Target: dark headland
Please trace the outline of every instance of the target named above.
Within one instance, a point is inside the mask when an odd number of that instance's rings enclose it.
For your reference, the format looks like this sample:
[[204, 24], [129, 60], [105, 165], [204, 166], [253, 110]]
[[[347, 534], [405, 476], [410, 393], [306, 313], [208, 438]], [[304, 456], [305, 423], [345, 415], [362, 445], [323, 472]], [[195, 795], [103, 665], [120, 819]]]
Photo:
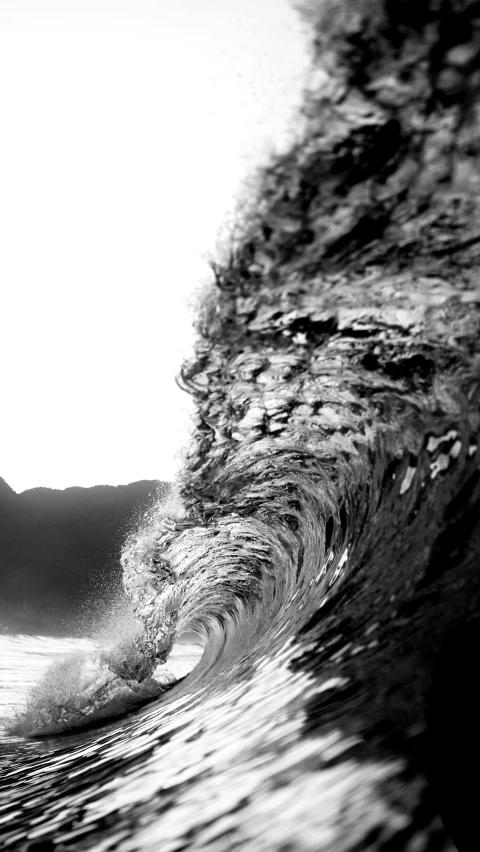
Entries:
[[120, 552], [123, 540], [145, 510], [153, 503], [165, 484], [154, 480], [145, 480], [118, 486], [100, 485], [88, 488], [72, 487], [62, 490], [38, 487], [18, 494], [0, 476], [0, 631], [68, 635], [76, 632], [87, 613], [92, 614], [121, 589]]

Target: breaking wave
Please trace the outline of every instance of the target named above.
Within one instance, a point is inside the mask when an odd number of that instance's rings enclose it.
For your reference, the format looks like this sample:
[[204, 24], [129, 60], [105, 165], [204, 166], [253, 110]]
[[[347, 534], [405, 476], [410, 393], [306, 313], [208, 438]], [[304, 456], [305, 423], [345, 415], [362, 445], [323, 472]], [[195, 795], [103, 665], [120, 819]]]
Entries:
[[[429, 164], [459, 118], [444, 96], [435, 107], [439, 54], [424, 63], [416, 32], [399, 28], [392, 56], [383, 53], [390, 30], [383, 18], [364, 40], [362, 15], [349, 17], [345, 3], [331, 9], [332, 45], [344, 26], [344, 47], [330, 54], [319, 30], [317, 48], [327, 53], [305, 111], [305, 140], [265, 172], [259, 212], [239, 250], [215, 273], [218, 292], [206, 310], [194, 360], [183, 367], [181, 381], [196, 397], [198, 416], [178, 495], [154, 509], [125, 544], [122, 560], [128, 620], [117, 619], [89, 648], [75, 649], [46, 672], [2, 742], [0, 825], [6, 850], [158, 851], [357, 852], [368, 849], [444, 852], [450, 849], [425, 777], [426, 695], [433, 663], [447, 626], [478, 609], [479, 475], [478, 293], [467, 272], [479, 239], [473, 232], [456, 242], [474, 216], [446, 191], [444, 165], [429, 176], [441, 186], [430, 207], [413, 161], [422, 155]], [[425, 19], [426, 46], [447, 29], [443, 17], [436, 36], [433, 5]], [[432, 115], [447, 135], [429, 148]], [[368, 57], [375, 74], [372, 88], [359, 72]], [[190, 659], [181, 672], [172, 664], [182, 653]]]
[[[112, 675], [109, 684], [92, 685], [93, 644], [56, 663], [30, 695], [31, 704], [22, 724], [4, 738], [2, 768], [6, 848], [31, 848], [20, 844], [53, 839], [62, 849], [89, 837], [120, 849], [155, 849], [179, 849], [189, 831], [196, 830], [196, 848], [225, 849], [223, 832], [231, 825], [239, 844], [260, 843], [259, 848], [315, 849], [319, 831], [333, 837], [342, 799], [362, 809], [362, 832], [374, 831], [379, 822], [395, 827], [410, 805], [379, 798], [379, 791], [402, 771], [402, 760], [349, 759], [349, 751], [361, 741], [330, 723], [326, 731], [305, 737], [311, 708], [323, 708], [324, 723], [336, 701], [349, 703], [351, 678], [338, 665], [379, 646], [380, 596], [391, 596], [399, 579], [385, 573], [385, 559], [394, 564], [397, 544], [393, 534], [390, 554], [378, 547], [386, 523], [391, 520], [409, 470], [409, 455], [398, 459], [393, 470], [381, 446], [375, 455], [370, 477], [360, 476], [365, 460], [359, 455], [356, 469], [315, 453], [283, 448], [264, 453], [257, 446], [238, 454], [217, 484], [228, 508], [230, 493], [236, 508], [205, 527], [185, 526], [186, 512], [178, 501], [168, 503], [169, 563], [174, 581], [175, 637], [197, 651], [190, 659], [190, 671], [171, 672], [170, 682], [149, 693], [155, 674], [136, 685]], [[135, 563], [142, 578], [165, 533], [165, 507], [158, 507], [125, 546], [124, 565], [128, 579]], [[367, 592], [353, 642], [349, 637], [342, 606], [359, 595], [355, 578], [369, 553]], [[171, 612], [172, 589], [169, 584], [158, 592], [157, 610]], [[336, 790], [331, 811], [312, 811], [312, 796], [329, 802], [329, 790]], [[406, 500], [403, 517], [394, 517], [400, 530], [413, 504]], [[174, 659], [180, 648], [175, 641], [165, 664]], [[42, 733], [42, 739], [23, 739], [24, 734]], [[31, 824], [29, 806], [40, 816]], [[240, 824], [234, 816], [240, 807], [244, 812]], [[413, 481], [411, 499], [419, 495]]]

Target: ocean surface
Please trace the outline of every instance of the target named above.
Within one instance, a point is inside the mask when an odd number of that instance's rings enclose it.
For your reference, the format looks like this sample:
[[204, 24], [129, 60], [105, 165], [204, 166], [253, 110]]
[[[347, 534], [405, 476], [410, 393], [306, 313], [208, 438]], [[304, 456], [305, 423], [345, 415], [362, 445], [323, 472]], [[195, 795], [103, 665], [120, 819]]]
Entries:
[[[306, 625], [350, 562], [351, 542], [334, 533], [321, 565], [309, 559], [295, 571], [279, 558], [278, 576], [258, 571], [253, 559], [265, 551], [265, 535], [248, 543], [251, 560], [241, 576], [237, 570], [239, 550], [245, 551], [241, 522], [226, 554], [220, 540], [216, 542], [217, 563], [202, 563], [201, 534], [197, 529], [193, 549], [197, 569], [184, 600], [183, 629], [166, 663], [154, 674], [171, 685], [167, 692], [132, 712], [127, 702], [115, 708], [117, 719], [99, 719], [102, 695], [89, 693], [78, 674], [78, 660], [95, 660], [106, 633], [99, 640], [18, 635], [0, 637], [0, 715], [3, 719], [0, 746], [0, 825], [5, 850], [82, 849], [160, 850], [253, 848], [257, 850], [327, 848], [337, 835], [345, 800], [370, 795], [398, 769], [394, 762], [343, 759], [357, 740], [334, 728], [320, 736], [305, 736], [308, 704], [342, 692], [348, 679], [330, 675], [327, 667], [318, 677], [296, 668], [296, 663], [315, 643], [298, 644], [294, 635]], [[47, 736], [33, 736], [24, 710], [30, 699], [37, 711], [42, 704], [44, 726], [87, 694], [89, 716], [78, 730]], [[376, 626], [372, 617], [364, 625], [364, 646], [376, 646]], [[307, 504], [305, 516], [313, 549], [321, 543]], [[337, 635], [337, 654], [356, 652]], [[378, 802], [366, 821], [375, 823], [384, 805]], [[23, 721], [20, 735], [11, 729], [16, 712]], [[111, 629], [122, 635], [122, 619], [114, 616]], [[203, 555], [205, 560], [211, 543], [206, 533]]]
[[[304, 232], [305, 210], [321, 196], [303, 191], [322, 177], [325, 151], [340, 171], [367, 154], [368, 170], [396, 123], [376, 117], [354, 92], [344, 117], [311, 122], [308, 143], [280, 162], [279, 185], [272, 170], [272, 223], [258, 234], [258, 264], [252, 262], [250, 241], [236, 267], [218, 281], [225, 290], [216, 309], [206, 314], [204, 336], [180, 380], [196, 397], [198, 415], [194, 442], [186, 454], [182, 504], [155, 508], [125, 544], [122, 559], [125, 590], [144, 626], [140, 638], [128, 607], [112, 607], [96, 630], [60, 639], [26, 634], [0, 636], [0, 848], [9, 852], [142, 852], [452, 852], [426, 777], [426, 713], [430, 676], [446, 630], [478, 612], [478, 507], [480, 502], [478, 393], [476, 305], [479, 296], [465, 278], [457, 290], [430, 268], [427, 236], [415, 270], [409, 273], [410, 254], [395, 273], [365, 264], [359, 271], [296, 274], [293, 242], [305, 255], [317, 231], [322, 252], [361, 238], [343, 196], [357, 213], [373, 190], [361, 167], [336, 186], [338, 209], [313, 208]], [[340, 109], [344, 83], [321, 75], [317, 95]], [[380, 201], [391, 174], [381, 167], [378, 187]], [[130, 677], [142, 663], [141, 641], [145, 641], [145, 678]], [[276, 291], [277, 275], [288, 284]]]
[[[365, 599], [354, 631], [342, 611], [342, 599], [357, 597], [356, 576], [366, 548], [373, 547], [409, 477], [406, 457], [388, 474], [379, 468], [375, 482], [384, 489], [375, 493], [376, 520], [366, 524], [367, 504], [335, 513], [332, 528], [318, 522], [308, 484], [295, 517], [303, 527], [304, 554], [301, 559], [288, 558], [289, 538], [269, 541], [278, 562], [263, 561], [270, 531], [259, 522], [255, 538], [245, 532], [241, 517], [229, 519], [228, 530], [186, 530], [177, 540], [177, 557], [183, 556], [186, 582], [179, 622], [181, 629], [168, 660], [153, 673], [166, 688], [157, 698], [140, 694], [134, 708], [114, 680], [108, 686], [118, 697], [109, 718], [102, 718], [102, 707], [111, 697], [89, 683], [100, 672], [99, 647], [106, 637], [58, 638], [22, 635], [0, 637], [0, 774], [0, 828], [4, 850], [159, 850], [173, 852], [189, 849], [264, 851], [376, 849], [403, 831], [412, 842], [403, 848], [415, 851], [418, 826], [412, 826], [412, 797], [421, 803], [425, 782], [409, 779], [407, 761], [381, 749], [365, 752], [362, 726], [349, 726], [336, 708], [361, 713], [351, 666], [367, 682], [374, 667], [383, 682], [390, 678], [380, 638], [391, 618], [379, 596], [394, 598], [402, 573], [392, 574], [393, 552], [373, 552]], [[49, 723], [61, 724], [64, 713], [73, 730], [48, 735]], [[440, 843], [423, 848], [450, 849], [437, 817]], [[113, 612], [113, 629], [121, 636], [123, 625]], [[398, 795], [398, 778], [405, 776], [405, 795]], [[74, 715], [75, 702], [81, 707], [81, 722]]]

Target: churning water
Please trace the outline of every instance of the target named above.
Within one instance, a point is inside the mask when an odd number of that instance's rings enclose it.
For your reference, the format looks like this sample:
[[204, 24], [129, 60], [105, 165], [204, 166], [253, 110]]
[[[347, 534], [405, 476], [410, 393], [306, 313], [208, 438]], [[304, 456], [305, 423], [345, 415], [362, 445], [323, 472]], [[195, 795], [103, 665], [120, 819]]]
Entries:
[[[144, 626], [141, 635], [128, 616], [107, 621], [97, 635], [82, 641], [19, 636], [2, 638], [3, 730], [1, 745], [0, 826], [3, 848], [20, 852], [67, 850], [179, 852], [186, 850], [274, 852], [440, 851], [449, 847], [414, 756], [422, 730], [422, 693], [428, 642], [450, 618], [450, 606], [468, 612], [466, 573], [479, 573], [471, 559], [456, 584], [443, 578], [464, 556], [455, 552], [457, 529], [443, 537], [442, 523], [454, 524], [460, 503], [478, 505], [478, 375], [450, 328], [475, 336], [477, 327], [467, 321], [478, 293], [463, 289], [461, 299], [450, 283], [425, 270], [411, 277], [367, 268], [349, 278], [335, 272], [310, 280], [307, 294], [301, 277], [291, 273], [285, 287], [263, 291], [258, 281], [271, 273], [273, 260], [260, 252], [260, 266], [241, 269], [234, 347], [227, 280], [222, 334], [203, 341], [183, 379], [198, 398], [198, 426], [180, 502], [152, 512], [123, 548], [124, 588]], [[298, 223], [281, 216], [280, 242], [288, 242]], [[355, 94], [352, 115], [369, 123], [371, 115]], [[418, 351], [408, 349], [416, 328]], [[445, 567], [442, 549], [452, 557]]]
[[[113, 712], [121, 717], [87, 729], [37, 739], [3, 732], [0, 819], [5, 849], [163, 850], [208, 849], [302, 850], [349, 849], [358, 833], [366, 837], [383, 823], [394, 833], [409, 824], [408, 803], [388, 798], [389, 782], [403, 769], [401, 760], [360, 758], [350, 754], [362, 737], [338, 728], [334, 717], [320, 735], [311, 724], [313, 707], [328, 720], [336, 699], [347, 705], [351, 699], [349, 678], [339, 673], [339, 662], [378, 653], [376, 606], [382, 595], [391, 596], [404, 578], [385, 573], [386, 553], [374, 553], [408, 473], [408, 458], [398, 461], [394, 475], [386, 476], [380, 452], [368, 498], [360, 486], [355, 502], [341, 508], [335, 503], [327, 460], [283, 450], [260, 462], [264, 471], [249, 499], [261, 500], [285, 521], [279, 528], [258, 517], [247, 521], [235, 513], [212, 528], [186, 528], [169, 550], [182, 592], [178, 623], [179, 641], [167, 662], [169, 689], [137, 710], [122, 692]], [[71, 708], [79, 697], [90, 724], [100, 720], [106, 696], [83, 685], [78, 660], [95, 660], [95, 643], [34, 637], [2, 637], [3, 714], [9, 714], [49, 661], [66, 666], [60, 679], [62, 708], [45, 702], [45, 690], [34, 693], [37, 711], [42, 705], [44, 732], [48, 732], [47, 711], [58, 724], [65, 706], [75, 726]], [[344, 626], [328, 622], [335, 594], [355, 597], [355, 575], [368, 548], [372, 556], [360, 632], [352, 644]], [[125, 561], [144, 548], [151, 532], [148, 525], [126, 546]], [[20, 730], [28, 734], [29, 717]]]

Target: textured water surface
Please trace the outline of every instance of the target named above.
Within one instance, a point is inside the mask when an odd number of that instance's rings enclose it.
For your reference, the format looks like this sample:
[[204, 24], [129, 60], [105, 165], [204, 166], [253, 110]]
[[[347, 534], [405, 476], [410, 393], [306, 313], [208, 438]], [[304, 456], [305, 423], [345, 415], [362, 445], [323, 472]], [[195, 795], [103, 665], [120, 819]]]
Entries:
[[[382, 580], [385, 559], [372, 558], [370, 569], [377, 588], [363, 614], [354, 641], [349, 641], [341, 624], [321, 638], [336, 587], [347, 591], [364, 552], [380, 533], [374, 521], [365, 525], [367, 507], [337, 514], [332, 502], [334, 521], [328, 531], [314, 510], [319, 493], [303, 475], [307, 461], [302, 457], [296, 474], [290, 470], [289, 481], [297, 484], [295, 517], [302, 530], [305, 557], [299, 562], [295, 534], [285, 526], [279, 539], [265, 522], [254, 522], [255, 532], [237, 516], [217, 532], [186, 530], [175, 542], [184, 567], [184, 616], [180, 610], [180, 624], [203, 633], [205, 645], [175, 646], [167, 663], [180, 679], [192, 662], [197, 665], [161, 698], [122, 718], [91, 730], [33, 739], [3, 735], [0, 815], [5, 849], [27, 849], [30, 842], [49, 839], [60, 849], [208, 849], [253, 848], [261, 850], [351, 848], [352, 827], [363, 836], [383, 830], [387, 837], [410, 825], [410, 789], [404, 802], [388, 795], [389, 784], [404, 768], [401, 758], [361, 754], [362, 733], [348, 732], [334, 718], [324, 726], [336, 701], [346, 705], [351, 701], [349, 663], [377, 654], [382, 630], [375, 609], [376, 594], [392, 596], [401, 577]], [[93, 643], [32, 637], [2, 637], [3, 681], [17, 672], [16, 687], [4, 693], [4, 706], [10, 709], [51, 658], [74, 650], [93, 654]], [[380, 530], [409, 473], [407, 458], [386, 482], [385, 507], [375, 513]], [[323, 707], [321, 732], [311, 725], [311, 707]], [[275, 494], [278, 501], [290, 500], [287, 480]], [[323, 475], [316, 459], [310, 458], [310, 474]], [[145, 544], [149, 526], [139, 534]], [[189, 556], [196, 566], [189, 577]], [[385, 480], [381, 469], [375, 481]], [[418, 796], [423, 784], [416, 782]]]
[[[312, 20], [318, 15], [312, 78], [299, 125], [303, 135], [264, 171], [242, 240], [214, 270], [215, 282], [200, 311], [196, 354], [182, 369], [179, 383], [195, 397], [197, 412], [178, 492], [153, 509], [125, 543], [122, 557], [124, 588], [140, 630], [71, 660], [86, 690], [67, 678], [69, 694], [56, 706], [49, 689], [34, 693], [33, 716], [23, 715], [23, 737], [6, 732], [2, 741], [0, 820], [5, 850], [192, 850], [276, 852], [443, 852], [452, 848], [443, 828], [433, 790], [440, 775], [449, 793], [468, 775], [443, 763], [448, 738], [453, 753], [457, 730], [446, 722], [432, 747], [427, 709], [439, 649], [450, 629], [469, 620], [479, 609], [480, 308], [478, 210], [478, 3], [432, 3], [417, 4], [364, 3], [364, 15], [350, 15], [348, 4], [305, 3]], [[156, 680], [159, 667], [168, 665], [182, 636], [197, 646], [196, 664], [185, 676], [167, 675], [166, 685]], [[117, 712], [94, 727], [76, 725], [76, 700], [81, 701], [81, 721], [96, 723], [105, 705]], [[38, 738], [31, 734], [50, 731], [49, 718], [66, 733]], [[139, 695], [147, 703], [131, 708]]]

